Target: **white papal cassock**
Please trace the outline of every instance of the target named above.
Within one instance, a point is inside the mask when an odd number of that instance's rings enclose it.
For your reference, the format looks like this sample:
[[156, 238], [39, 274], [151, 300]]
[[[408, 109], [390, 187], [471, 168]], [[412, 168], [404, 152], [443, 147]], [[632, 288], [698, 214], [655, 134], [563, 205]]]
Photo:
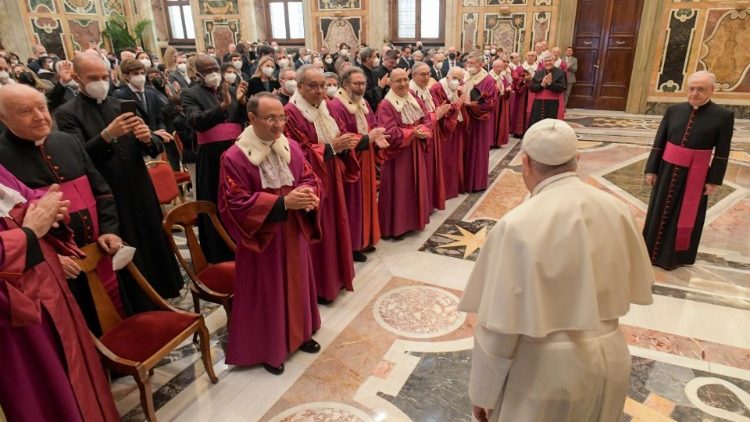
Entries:
[[631, 303], [648, 305], [652, 302], [651, 287], [654, 277], [642, 237], [626, 205], [606, 193], [586, 184], [574, 172], [556, 175], [541, 182], [526, 201], [503, 217], [492, 230], [470, 277], [460, 306], [461, 310], [478, 314], [469, 390], [472, 404], [492, 410], [490, 421], [610, 422], [620, 420], [629, 383], [631, 360], [624, 338], [618, 328], [618, 318], [626, 314]]

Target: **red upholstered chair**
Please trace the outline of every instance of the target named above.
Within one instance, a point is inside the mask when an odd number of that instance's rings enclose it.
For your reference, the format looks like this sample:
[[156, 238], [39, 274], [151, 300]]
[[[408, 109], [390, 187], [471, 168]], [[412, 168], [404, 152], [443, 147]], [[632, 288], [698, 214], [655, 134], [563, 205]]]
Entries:
[[149, 378], [153, 368], [166, 356], [186, 339], [195, 334], [199, 336], [202, 359], [207, 375], [213, 384], [218, 381], [213, 369], [209, 343], [209, 334], [202, 315], [175, 308], [159, 296], [132, 262], [126, 268], [138, 285], [156, 306], [157, 310], [139, 313], [122, 320], [108, 296], [96, 272], [97, 263], [105, 255], [96, 242], [83, 248], [87, 258], [77, 261], [87, 276], [89, 285], [91, 289], [98, 318], [104, 334], [98, 338], [92, 336], [96, 347], [106, 367], [119, 373], [133, 376], [140, 390], [141, 404], [148, 421], [156, 421], [152, 395], [152, 390]]
[[[231, 316], [232, 304], [234, 293], [235, 271], [235, 261], [229, 261], [212, 264], [208, 263], [201, 248], [193, 227], [197, 225], [198, 215], [203, 214], [209, 217], [215, 229], [230, 249], [235, 250], [236, 246], [223, 227], [218, 217], [216, 205], [207, 201], [193, 201], [178, 206], [170, 210], [163, 221], [163, 228], [168, 238], [172, 249], [191, 281], [190, 288], [196, 313], [200, 311], [200, 299], [221, 305], [225, 308], [228, 320]], [[191, 259], [190, 263], [183, 257], [175, 241], [173, 229], [176, 225], [184, 230]]]
[[163, 205], [171, 204], [180, 194], [174, 174], [172, 169], [168, 162], [164, 161], [151, 161], [146, 164], [160, 204]]

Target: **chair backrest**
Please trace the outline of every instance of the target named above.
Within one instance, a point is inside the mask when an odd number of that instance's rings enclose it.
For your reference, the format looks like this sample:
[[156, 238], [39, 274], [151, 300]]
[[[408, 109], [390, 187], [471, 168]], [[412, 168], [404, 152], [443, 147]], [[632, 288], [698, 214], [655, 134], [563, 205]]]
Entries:
[[[217, 232], [231, 249], [235, 251], [235, 245], [220, 222], [217, 211], [216, 205], [207, 201], [194, 201], [185, 203], [171, 209], [167, 214], [164, 220], [163, 228], [166, 233], [173, 251], [177, 256], [186, 271], [191, 271], [195, 274], [199, 273], [208, 266], [208, 264], [197, 237], [192, 227], [197, 226], [198, 215], [203, 214], [209, 217], [213, 225]], [[189, 252], [190, 252], [192, 265], [189, 266], [177, 247], [172, 230], [174, 226], [178, 226], [183, 229], [186, 237]]]
[[148, 170], [160, 204], [164, 205], [170, 203], [179, 196], [179, 189], [171, 166], [166, 161], [152, 161], [147, 164]]
[[98, 320], [103, 332], [107, 332], [108, 330], [121, 322], [121, 318], [109, 296], [99, 276], [96, 271], [99, 262], [105, 255], [97, 243], [92, 243], [81, 248], [86, 257], [77, 261], [83, 272], [86, 274], [89, 287], [91, 291]]
[[173, 133], [173, 142], [175, 142], [176, 148], [179, 154], [179, 157], [181, 163], [183, 159], [183, 157], [184, 145], [179, 134], [180, 133], [176, 131], [174, 132]]

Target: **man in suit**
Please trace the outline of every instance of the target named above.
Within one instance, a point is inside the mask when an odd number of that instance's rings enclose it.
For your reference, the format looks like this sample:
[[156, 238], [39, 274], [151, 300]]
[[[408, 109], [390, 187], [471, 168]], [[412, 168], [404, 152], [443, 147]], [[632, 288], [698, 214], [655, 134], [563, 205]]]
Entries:
[[54, 111], [55, 109], [68, 101], [72, 100], [78, 94], [79, 88], [78, 84], [73, 78], [73, 72], [72, 63], [68, 61], [63, 60], [56, 62], [55, 66], [59, 77], [53, 88], [47, 93], [48, 105], [51, 111]]
[[443, 53], [436, 53], [433, 57], [432, 62], [432, 66], [430, 66], [430, 72], [431, 78], [436, 81], [440, 81], [443, 77], [447, 75], [447, 72], [444, 71], [445, 63], [445, 57]]
[[170, 73], [169, 78], [169, 82], [173, 84], [174, 82], [178, 83], [181, 89], [187, 88], [191, 85], [191, 81], [187, 73], [187, 57], [183, 54], [179, 54], [176, 59], [177, 66], [174, 71]]
[[444, 60], [442, 70], [443, 75], [447, 75], [450, 68], [455, 67], [463, 67], [459, 59], [459, 55], [455, 48], [456, 47], [450, 47], [448, 53], [447, 60]]
[[408, 70], [414, 65], [414, 60], [412, 57], [412, 50], [411, 46], [406, 45], [401, 51], [401, 56], [398, 62], [396, 67]]
[[566, 73], [567, 83], [567, 87], [564, 96], [565, 105], [567, 106], [568, 101], [573, 85], [576, 81], [575, 73], [577, 72], [578, 64], [577, 58], [573, 56], [574, 51], [572, 47], [568, 47], [566, 50], [566, 54], [564, 60], [567, 65]]
[[165, 129], [165, 125], [162, 112], [162, 104], [157, 92], [152, 88], [146, 88], [145, 66], [140, 61], [133, 59], [127, 59], [121, 64], [120, 69], [126, 84], [122, 86], [115, 92], [113, 96], [121, 100], [135, 101], [137, 114], [146, 124], [153, 133], [161, 138], [163, 142], [172, 142], [172, 137]]
[[377, 50], [367, 47], [360, 50], [360, 59], [367, 81], [367, 87], [364, 97], [372, 110], [375, 111], [378, 105], [382, 100], [386, 93], [386, 88], [389, 83], [389, 78], [387, 73], [380, 76], [374, 71], [379, 70], [380, 60], [377, 56]]
[[303, 47], [298, 50], [297, 58], [294, 61], [294, 68], [297, 69], [308, 63], [304, 60], [309, 60], [310, 58], [310, 53], [308, 49]]

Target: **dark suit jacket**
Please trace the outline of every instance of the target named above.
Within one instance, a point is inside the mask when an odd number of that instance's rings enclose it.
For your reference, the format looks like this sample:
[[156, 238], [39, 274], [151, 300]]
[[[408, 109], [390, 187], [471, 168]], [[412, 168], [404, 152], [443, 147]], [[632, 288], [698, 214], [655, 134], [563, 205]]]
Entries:
[[182, 105], [185, 111], [187, 122], [191, 129], [202, 132], [206, 131], [221, 123], [228, 122], [243, 124], [246, 120], [246, 114], [243, 107], [240, 106], [236, 100], [236, 92], [234, 87], [229, 87], [230, 96], [232, 97], [232, 103], [226, 110], [222, 111], [219, 105], [219, 101], [215, 94], [208, 88], [199, 84], [181, 92]]
[[267, 90], [263, 84], [260, 77], [253, 77], [249, 80], [248, 87], [247, 96], [249, 97], [257, 93], [265, 91], [272, 92], [276, 89], [280, 88], [280, 83], [276, 80], [269, 80], [269, 89]]
[[401, 57], [398, 62], [396, 66], [396, 67], [404, 69], [411, 69], [414, 63], [413, 59], [406, 60], [405, 58]]
[[[450, 60], [446, 58], [443, 63], [443, 64], [442, 70], [443, 76], [447, 75], [450, 68]], [[463, 67], [462, 62], [461, 64], [460, 60], [456, 59], [454, 64], [458, 67]]]
[[112, 95], [116, 98], [123, 100], [130, 100], [135, 101], [138, 115], [142, 118], [152, 131], [166, 128], [163, 118], [162, 102], [157, 91], [152, 88], [146, 87], [145, 92], [147, 107], [145, 110], [140, 100], [136, 94], [128, 85], [123, 85]]
[[58, 81], [48, 93], [47, 92], [48, 105], [51, 111], [53, 111], [63, 104], [75, 98], [77, 94], [73, 89], [63, 85]]
[[305, 63], [301, 58], [297, 58], [293, 63], [294, 68], [297, 69], [304, 65]]
[[169, 82], [172, 83], [176, 80], [179, 84], [181, 89], [189, 88], [190, 84], [186, 80], [187, 76], [183, 78], [183, 75], [178, 71], [176, 70], [169, 74]]
[[[439, 76], [434, 66], [431, 66], [430, 69], [430, 74], [432, 78], [436, 81], [438, 81], [447, 75], [447, 73], [442, 71], [442, 68]], [[444, 65], [443, 68], [445, 67]]]

